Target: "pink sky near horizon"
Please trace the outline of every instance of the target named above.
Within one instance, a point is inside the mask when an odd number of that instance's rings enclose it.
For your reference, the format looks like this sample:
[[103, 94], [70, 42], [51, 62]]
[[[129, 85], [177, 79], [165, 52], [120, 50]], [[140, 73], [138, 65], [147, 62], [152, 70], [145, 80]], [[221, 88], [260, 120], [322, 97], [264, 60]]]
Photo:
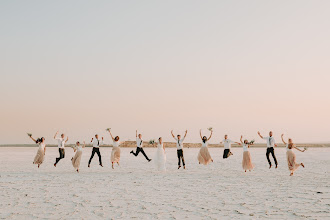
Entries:
[[185, 129], [189, 130], [186, 142], [200, 142], [199, 129], [208, 134], [207, 127], [214, 127], [214, 135], [210, 143], [220, 142], [225, 133], [238, 142], [240, 135], [262, 142], [257, 136], [258, 129], [265, 136], [271, 129], [278, 143], [282, 132], [297, 142], [330, 142], [330, 58], [329, 1], [278, 1], [274, 2], [256, 1], [168, 1], [164, 2], [144, 1], [97, 1], [58, 1], [54, 2], [36, 1], [0, 1], [0, 12], [1, 38], [0, 45], [1, 75], [0, 86], [1, 100], [0, 122], [0, 144], [12, 144], [31, 143], [25, 133], [30, 132], [37, 136], [45, 136], [49, 144], [57, 143], [51, 139], [57, 130], [68, 135], [71, 143], [84, 140], [88, 141], [97, 133], [106, 138], [106, 143], [112, 143], [105, 129], [111, 127], [114, 135], [119, 135], [122, 140], [135, 140], [135, 128], [142, 132], [145, 140], [163, 137], [165, 141], [171, 141], [170, 131], [183, 134]]

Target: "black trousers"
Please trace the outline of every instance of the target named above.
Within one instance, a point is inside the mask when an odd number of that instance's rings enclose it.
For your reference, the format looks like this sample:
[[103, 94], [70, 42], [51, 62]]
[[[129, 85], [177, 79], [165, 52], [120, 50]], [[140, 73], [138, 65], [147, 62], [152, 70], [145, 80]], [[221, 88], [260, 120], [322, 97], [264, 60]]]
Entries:
[[61, 148], [59, 148], [59, 157], [57, 158], [56, 159], [55, 165], [56, 164], [62, 159], [65, 157], [65, 149]]
[[271, 166], [272, 165], [269, 157], [269, 153], [270, 155], [271, 153], [274, 160], [276, 167], [278, 165], [276, 157], [274, 152], [274, 148], [272, 147], [268, 148], [267, 149], [266, 155], [269, 165]]
[[141, 148], [137, 147], [135, 154], [133, 151], [133, 155], [135, 156], [139, 156], [137, 155], [141, 152], [148, 161], [150, 160], [146, 154], [145, 153], [143, 149], [144, 148]]
[[185, 166], [184, 155], [183, 154], [183, 150], [182, 149], [178, 149], [177, 152], [178, 162], [178, 166], [181, 166], [181, 159], [182, 161], [183, 166]]
[[99, 158], [99, 164], [102, 165], [102, 161], [101, 156], [99, 149], [100, 148], [93, 147], [92, 153], [90, 159], [89, 160], [89, 164], [90, 164], [95, 154], [96, 152]]
[[230, 149], [224, 149], [223, 155], [223, 159], [225, 159], [229, 157]]

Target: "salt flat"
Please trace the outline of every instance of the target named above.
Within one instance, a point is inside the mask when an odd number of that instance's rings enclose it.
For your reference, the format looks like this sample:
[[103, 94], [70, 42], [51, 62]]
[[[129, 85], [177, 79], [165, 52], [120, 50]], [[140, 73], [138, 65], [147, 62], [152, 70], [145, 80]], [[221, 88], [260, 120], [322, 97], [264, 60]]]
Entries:
[[[104, 167], [98, 166], [98, 160], [96, 155], [90, 168], [86, 167], [92, 148], [84, 148], [80, 173], [74, 172], [70, 159], [74, 154], [71, 148], [66, 148], [66, 158], [59, 162], [56, 168], [52, 165], [58, 155], [58, 148], [47, 148], [45, 163], [39, 168], [31, 163], [38, 148], [12, 148], [2, 147], [0, 151], [1, 158], [0, 165], [0, 218], [5, 219], [112, 219], [260, 219], [268, 218], [273, 219], [330, 219], [330, 148], [314, 148], [302, 153], [296, 152], [298, 162], [303, 162], [307, 168], [299, 168], [293, 177], [290, 177], [286, 162], [285, 149], [276, 149], [276, 153], [279, 163], [279, 168], [269, 170], [265, 155], [266, 149], [250, 149], [252, 160], [256, 167], [252, 172], [244, 173], [241, 167], [242, 149], [236, 148], [232, 150], [235, 155], [226, 160], [222, 159], [222, 148], [211, 148], [210, 152], [215, 162], [207, 166], [199, 165], [197, 159], [198, 149], [184, 149], [187, 170], [177, 170], [176, 148], [167, 149], [167, 172], [156, 172], [153, 162], [148, 163], [141, 154], [136, 158], [129, 154], [132, 149], [122, 148], [121, 166], [115, 166], [115, 170], [111, 170], [110, 157], [111, 148], [101, 148]], [[145, 148], [146, 153], [153, 159], [156, 149]]]

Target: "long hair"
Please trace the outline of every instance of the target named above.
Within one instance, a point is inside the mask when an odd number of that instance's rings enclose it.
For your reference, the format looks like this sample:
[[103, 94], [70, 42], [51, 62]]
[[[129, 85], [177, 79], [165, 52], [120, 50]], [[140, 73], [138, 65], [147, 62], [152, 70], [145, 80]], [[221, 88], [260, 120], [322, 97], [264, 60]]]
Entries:
[[45, 137], [40, 137], [42, 138], [38, 138], [36, 141], [36, 144], [41, 143], [44, 138]]
[[207, 139], [206, 135], [205, 137], [204, 135], [202, 139], [203, 143], [206, 143]]

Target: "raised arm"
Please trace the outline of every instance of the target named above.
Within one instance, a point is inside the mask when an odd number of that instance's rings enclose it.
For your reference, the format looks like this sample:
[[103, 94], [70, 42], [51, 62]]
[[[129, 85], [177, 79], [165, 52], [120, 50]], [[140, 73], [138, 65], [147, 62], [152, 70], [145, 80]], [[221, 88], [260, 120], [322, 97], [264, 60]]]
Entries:
[[69, 139], [68, 136], [65, 142], [66, 143], [67, 143]]
[[36, 141], [32, 136], [29, 136], [35, 143]]
[[202, 137], [201, 128], [200, 131], [200, 138], [203, 139]]
[[174, 139], [175, 137], [173, 133], [173, 130], [171, 130], [171, 134]]
[[136, 139], [138, 137], [137, 133], [138, 131], [136, 129]]
[[261, 136], [259, 137], [263, 139], [263, 135], [262, 137], [259, 131], [258, 130], [258, 135]]
[[112, 140], [114, 140], [114, 138], [111, 132], [111, 129], [109, 129], [110, 137], [111, 135]]
[[54, 139], [56, 139], [58, 132], [59, 131], [57, 131], [54, 136]]
[[208, 139], [209, 141], [211, 139], [213, 132], [211, 129], [211, 133]]
[[186, 137], [188, 131], [186, 129], [185, 133], [184, 138]]
[[85, 148], [86, 145], [85, 142], [84, 140], [82, 148]]
[[240, 140], [241, 144], [243, 144], [242, 138], [244, 137], [241, 135]]
[[284, 137], [283, 139], [284, 134], [281, 135], [282, 142], [286, 145], [287, 144], [284, 140]]

